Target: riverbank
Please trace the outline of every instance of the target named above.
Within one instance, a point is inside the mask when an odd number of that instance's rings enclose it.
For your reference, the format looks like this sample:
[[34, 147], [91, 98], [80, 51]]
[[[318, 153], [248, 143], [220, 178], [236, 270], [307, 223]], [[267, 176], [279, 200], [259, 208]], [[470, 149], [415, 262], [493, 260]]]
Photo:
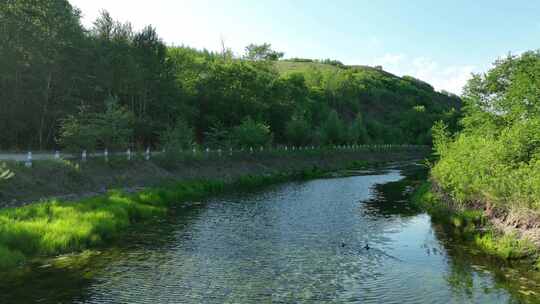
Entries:
[[199, 200], [209, 196], [233, 190], [249, 190], [254, 188], [291, 180], [315, 178], [323, 176], [324, 171], [313, 167], [313, 169], [279, 174], [241, 177], [233, 182], [227, 182], [216, 180], [204, 180], [172, 183], [142, 190], [136, 193], [128, 193], [117, 190], [113, 190], [103, 195], [72, 202], [56, 200], [14, 208], [8, 208], [0, 211], [0, 221], [2, 228], [0, 235], [0, 269], [8, 269], [23, 264], [29, 258], [37, 256], [50, 256], [65, 253], [76, 252], [102, 245], [116, 237], [129, 226], [135, 223], [162, 216], [166, 213], [169, 206], [195, 200]]
[[[19, 177], [14, 184], [19, 186], [25, 182], [30, 184], [39, 180], [22, 178], [27, 176], [46, 178], [40, 181], [45, 186], [39, 189], [55, 189], [66, 182], [81, 186], [77, 190], [91, 189], [94, 183], [85, 186], [84, 180], [96, 182], [107, 173], [106, 168], [112, 168], [113, 175], [109, 177], [110, 185], [123, 181], [129, 184], [138, 181], [152, 181], [143, 188], [130, 187], [125, 190], [109, 190], [100, 194], [96, 192], [83, 199], [48, 199], [44, 201], [0, 210], [0, 268], [7, 269], [23, 264], [32, 257], [47, 256], [80, 251], [102, 245], [114, 239], [132, 224], [149, 219], [163, 216], [170, 205], [196, 200], [227, 191], [248, 190], [253, 188], [296, 179], [307, 179], [321, 177], [330, 171], [348, 168], [364, 168], [389, 161], [418, 159], [423, 155], [420, 150], [409, 153], [380, 152], [363, 152], [312, 154], [306, 153], [263, 158], [257, 155], [242, 159], [231, 159], [226, 162], [221, 159], [183, 159], [172, 162], [163, 160], [152, 162], [138, 161], [134, 164], [118, 160], [107, 163], [93, 162], [77, 164], [62, 162], [37, 164], [32, 168], [15, 167], [13, 179]], [[52, 169], [62, 174], [45, 176]]]
[[123, 156], [110, 157], [108, 162], [98, 158], [90, 158], [85, 162], [78, 160], [50, 160], [34, 161], [32, 168], [26, 168], [22, 162], [0, 162], [0, 177], [3, 171], [9, 171], [12, 176], [6, 180], [0, 179], [0, 208], [15, 207], [49, 199], [72, 200], [90, 197], [104, 193], [110, 189], [122, 189], [127, 192], [136, 192], [145, 187], [159, 186], [164, 183], [200, 179], [216, 179], [230, 182], [242, 176], [268, 174], [303, 170], [315, 166], [323, 170], [341, 169], [355, 161], [370, 163], [423, 159], [430, 152], [425, 148], [417, 149], [369, 150], [309, 150], [281, 152], [236, 153], [232, 155], [207, 155], [203, 153], [196, 155], [183, 155], [177, 156], [157, 155], [147, 162], [141, 154], [129, 161]]
[[[495, 210], [486, 204], [464, 205], [457, 204], [438, 187], [436, 182], [429, 180], [418, 186], [410, 199], [413, 204], [429, 213], [434, 222], [443, 224], [452, 236], [468, 243], [487, 255], [506, 261], [518, 261], [533, 264], [537, 270], [540, 269], [540, 247], [537, 238], [533, 237], [538, 234], [538, 229], [530, 219], [534, 213], [523, 211], [518, 215], [516, 211]], [[530, 225], [519, 225], [527, 220]]]

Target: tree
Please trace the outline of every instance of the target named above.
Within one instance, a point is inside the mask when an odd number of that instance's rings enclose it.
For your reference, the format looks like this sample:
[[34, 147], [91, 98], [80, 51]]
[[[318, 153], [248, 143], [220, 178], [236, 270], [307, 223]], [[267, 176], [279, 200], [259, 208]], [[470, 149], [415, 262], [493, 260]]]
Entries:
[[324, 141], [324, 143], [332, 145], [333, 144], [341, 144], [345, 142], [346, 138], [346, 130], [344, 122], [340, 119], [338, 113], [333, 109], [329, 114], [326, 120], [321, 127], [321, 131]]
[[[284, 54], [273, 49], [269, 43], [248, 45], [244, 57], [235, 59], [224, 44], [221, 52], [166, 46], [155, 28], [148, 26], [136, 32], [130, 24], [117, 21], [105, 10], [88, 30], [80, 25], [80, 12], [72, 7], [67, 0], [5, 0], [0, 2], [0, 110], [0, 149], [56, 148], [57, 138], [68, 138], [68, 132], [79, 132], [78, 142], [69, 144], [86, 148], [115, 145], [115, 140], [94, 134], [96, 130], [87, 128], [89, 119], [110, 126], [107, 115], [122, 116], [116, 111], [111, 111], [103, 101], [112, 96], [117, 96], [117, 109], [131, 114], [130, 130], [129, 141], [137, 145], [160, 145], [160, 134], [175, 128], [179, 117], [193, 132], [193, 142], [220, 146], [227, 136], [248, 117], [272, 129], [271, 139], [280, 143], [313, 141], [323, 143], [361, 142], [366, 129], [373, 141], [384, 142], [398, 140], [405, 142], [429, 142], [429, 130], [434, 120], [456, 121], [458, 116], [449, 111], [454, 107], [459, 114], [461, 101], [457, 97], [437, 93], [426, 83], [410, 77], [398, 77], [386, 72], [363, 66], [346, 66], [336, 60], [315, 60], [297, 59], [295, 64], [279, 60]], [[497, 64], [497, 69], [485, 77], [479, 75], [477, 84], [472, 83], [466, 91], [468, 111], [482, 113], [478, 115], [468, 115], [461, 124], [473, 124], [482, 129], [488, 122], [501, 126], [524, 115], [538, 115], [538, 84], [530, 85], [527, 75], [536, 75], [538, 68], [538, 54], [533, 52], [520, 58], [514, 56]], [[364, 115], [362, 124], [356, 121], [355, 115], [360, 112]], [[423, 112], [413, 110], [414, 106], [425, 107]], [[457, 129], [454, 122], [449, 128]]]
[[361, 144], [365, 144], [369, 141], [366, 127], [363, 120], [362, 114], [359, 112], [356, 116], [354, 121], [353, 122], [350, 126], [349, 131], [349, 141], [353, 143]]
[[215, 149], [220, 148], [227, 148], [232, 147], [230, 130], [227, 129], [223, 124], [218, 122], [215, 126], [210, 127], [208, 131], [204, 133], [204, 141], [207, 146]]
[[67, 0], [7, 0], [0, 2], [0, 19], [3, 23], [0, 27], [0, 36], [3, 40], [0, 44], [0, 87], [4, 89], [0, 90], [0, 129], [11, 131], [2, 135], [2, 143], [10, 145], [22, 145], [20, 139], [24, 138], [27, 144], [36, 145], [43, 148], [53, 140], [59, 114], [66, 108], [72, 108], [73, 101], [78, 100], [77, 90], [72, 89], [79, 81], [77, 74], [82, 55], [79, 46], [84, 45], [84, 33], [80, 23], [80, 13], [71, 6]]
[[287, 140], [291, 143], [298, 146], [302, 146], [307, 144], [311, 142], [312, 131], [311, 127], [307, 121], [302, 117], [298, 118], [294, 118], [287, 123], [286, 128], [286, 132]]
[[248, 45], [245, 49], [245, 58], [249, 60], [256, 61], [274, 61], [278, 60], [284, 56], [284, 52], [279, 52], [272, 50], [271, 45], [272, 44], [266, 43], [260, 45], [252, 44]]
[[252, 118], [248, 117], [243, 120], [241, 124], [233, 128], [232, 133], [232, 139], [234, 143], [238, 146], [244, 148], [256, 148], [262, 146], [266, 146], [271, 143], [272, 139], [272, 134], [270, 130], [269, 126], [261, 122], [255, 122]]
[[89, 113], [87, 108], [81, 107], [80, 112], [76, 115], [70, 115], [61, 121], [61, 125], [59, 143], [63, 146], [72, 151], [93, 150], [99, 147], [111, 149], [123, 149], [127, 147], [132, 139], [133, 133], [133, 114], [119, 105], [116, 97], [109, 97], [105, 102], [107, 110], [102, 113]]
[[190, 149], [194, 146], [195, 142], [195, 138], [193, 129], [183, 120], [178, 120], [174, 126], [169, 128], [161, 134], [160, 139], [164, 149], [168, 152], [172, 153], [181, 151], [182, 150]]
[[91, 121], [91, 127], [96, 129], [96, 133], [98, 134], [98, 142], [102, 147], [112, 149], [121, 149], [126, 148], [133, 139], [134, 130], [133, 129], [134, 117], [133, 113], [120, 105], [117, 97], [110, 96], [105, 102], [106, 110], [104, 113], [93, 115], [93, 121]]

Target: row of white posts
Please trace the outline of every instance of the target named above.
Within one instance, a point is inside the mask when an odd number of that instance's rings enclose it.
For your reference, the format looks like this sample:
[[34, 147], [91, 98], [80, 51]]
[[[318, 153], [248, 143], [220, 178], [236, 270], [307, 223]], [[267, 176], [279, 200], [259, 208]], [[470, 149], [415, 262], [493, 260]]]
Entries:
[[[403, 145], [340, 145], [331, 147], [329, 148], [336, 150], [363, 150], [367, 149], [382, 150], [389, 150], [396, 147], [402, 148], [421, 147], [423, 146]], [[292, 147], [285, 146], [283, 147], [279, 147], [274, 149], [270, 148], [269, 151], [280, 151], [278, 150], [287, 151], [295, 151], [318, 150], [322, 147], [309, 146], [303, 147], [290, 146]], [[31, 167], [33, 159], [32, 152], [28, 152], [25, 163], [26, 167]], [[144, 151], [144, 159], [148, 161], [151, 157], [151, 151], [149, 147]], [[128, 148], [125, 154], [128, 161], [132, 160], [134, 153]], [[87, 151], [83, 150], [81, 154], [81, 159], [83, 162], [87, 161], [88, 155]], [[104, 149], [103, 155], [106, 162], [109, 160], [109, 154], [108, 149]], [[60, 151], [56, 150], [54, 155], [54, 159], [58, 160], [61, 158]], [[222, 149], [215, 150], [220, 158], [223, 153]], [[249, 153], [252, 154], [257, 150], [250, 146]], [[210, 148], [206, 148], [205, 151], [208, 156], [212, 152]], [[198, 151], [195, 147], [192, 150], [193, 155], [197, 155]], [[232, 156], [234, 151], [232, 148], [229, 148], [229, 156]], [[260, 145], [259, 152], [264, 152], [264, 147]], [[244, 152], [243, 148], [235, 152]], [[165, 150], [161, 151], [165, 153]], [[185, 151], [179, 151], [182, 153]]]

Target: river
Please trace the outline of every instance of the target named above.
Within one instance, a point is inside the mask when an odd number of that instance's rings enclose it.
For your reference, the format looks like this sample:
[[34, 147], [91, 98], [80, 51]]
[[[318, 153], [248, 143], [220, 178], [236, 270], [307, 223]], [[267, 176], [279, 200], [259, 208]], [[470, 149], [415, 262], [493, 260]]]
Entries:
[[101, 251], [57, 258], [46, 262], [37, 262], [26, 272], [10, 279], [0, 279], [0, 303], [349, 303], [536, 303], [540, 296], [538, 274], [519, 266], [514, 266], [488, 259], [450, 236], [426, 214], [410, 206], [405, 198], [410, 186], [424, 170], [416, 164], [357, 176], [343, 177], [291, 183], [270, 187], [254, 193], [239, 193], [225, 195], [173, 209], [167, 218], [134, 228], [118, 243]]

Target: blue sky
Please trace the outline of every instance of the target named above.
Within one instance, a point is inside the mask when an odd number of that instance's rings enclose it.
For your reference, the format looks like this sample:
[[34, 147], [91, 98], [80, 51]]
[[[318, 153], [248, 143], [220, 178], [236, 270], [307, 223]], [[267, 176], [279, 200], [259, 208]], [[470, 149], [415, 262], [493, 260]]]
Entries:
[[101, 9], [106, 9], [117, 19], [131, 22], [137, 30], [147, 24], [153, 24], [166, 43], [218, 50], [221, 38], [236, 54], [241, 54], [246, 44], [269, 42], [275, 49], [285, 52], [286, 57], [325, 58], [337, 59], [347, 64], [382, 65], [384, 69], [399, 75], [411, 75], [430, 82], [437, 88], [459, 93], [471, 72], [486, 71], [494, 60], [509, 53], [519, 53], [527, 50], [540, 48], [540, 1], [458, 0], [451, 1], [417, 0], [413, 1], [383, 0], [360, 1], [346, 0], [327, 1], [309, 0], [274, 1], [264, 0], [192, 1], [162, 0], [69, 0], [72, 4], [83, 11], [83, 24], [89, 27]]

